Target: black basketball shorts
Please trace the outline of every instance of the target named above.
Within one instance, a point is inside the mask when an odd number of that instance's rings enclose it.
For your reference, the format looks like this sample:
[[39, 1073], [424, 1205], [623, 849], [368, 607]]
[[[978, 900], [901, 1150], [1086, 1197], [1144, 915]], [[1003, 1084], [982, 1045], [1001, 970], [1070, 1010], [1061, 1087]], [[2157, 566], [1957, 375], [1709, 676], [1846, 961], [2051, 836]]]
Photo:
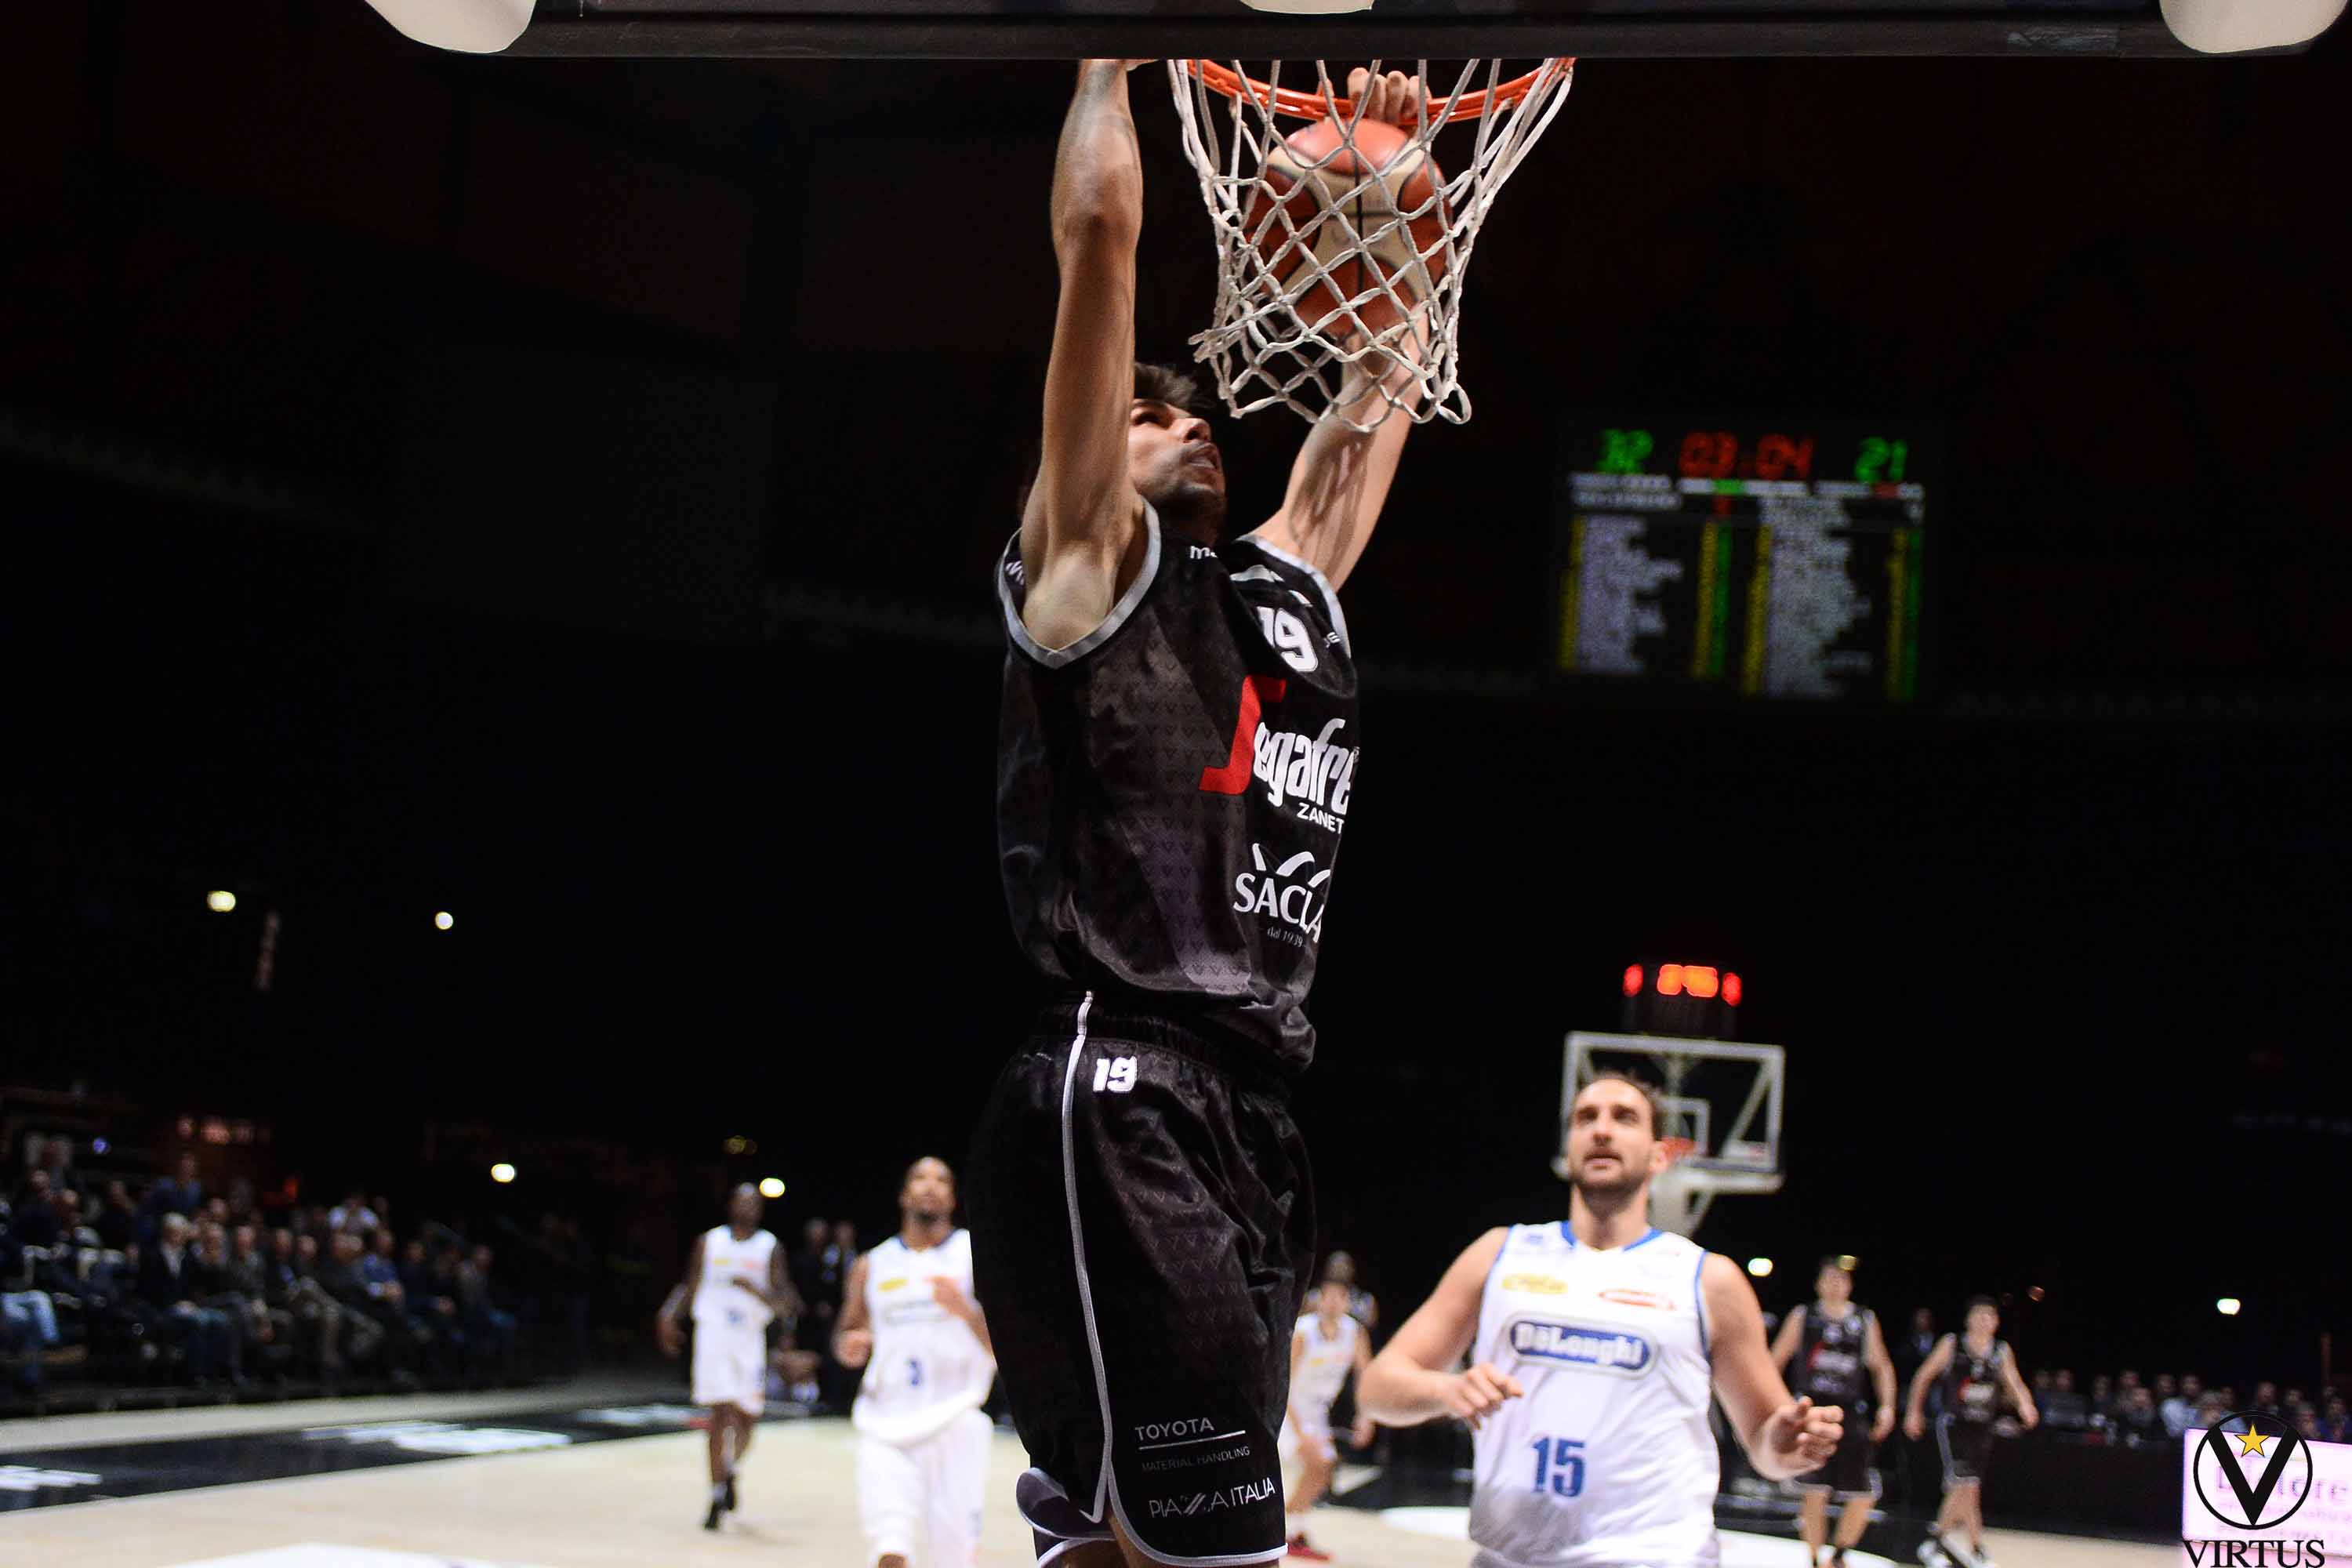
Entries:
[[1875, 1496], [1871, 1468], [1870, 1419], [1866, 1414], [1846, 1405], [1840, 1444], [1822, 1468], [1799, 1478], [1800, 1489], [1829, 1491], [1840, 1501]]
[[1092, 995], [1051, 1009], [1003, 1071], [978, 1123], [965, 1191], [974, 1249], [975, 1279], [1015, 1423], [1033, 1463], [1016, 1490], [1043, 1561], [1075, 1541], [1108, 1539], [1112, 1519], [1158, 1562], [1194, 1568], [1261, 1563], [1284, 1552], [1286, 1521], [1275, 1439], [1286, 1405], [1289, 1346], [1314, 1256], [1311, 1176], [1281, 1082], [1238, 1048], [1165, 1020], [1101, 1010]]
[[1944, 1467], [1946, 1489], [1981, 1480], [1991, 1449], [1994, 1430], [1990, 1421], [1969, 1421], [1947, 1415], [1939, 1418], [1937, 1428], [1939, 1448]]

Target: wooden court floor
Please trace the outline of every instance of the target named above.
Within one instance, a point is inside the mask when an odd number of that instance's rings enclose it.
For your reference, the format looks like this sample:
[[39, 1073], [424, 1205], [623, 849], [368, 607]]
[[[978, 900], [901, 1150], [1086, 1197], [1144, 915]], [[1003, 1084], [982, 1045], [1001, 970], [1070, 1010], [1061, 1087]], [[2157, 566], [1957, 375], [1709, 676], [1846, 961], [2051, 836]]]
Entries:
[[[618, 1568], [761, 1564], [859, 1568], [865, 1560], [854, 1508], [854, 1436], [843, 1422], [814, 1422], [765, 1425], [744, 1468], [740, 1512], [717, 1535], [698, 1529], [704, 1498], [700, 1434], [673, 1433], [557, 1449], [462, 1458], [0, 1513], [0, 1568]], [[1409, 1529], [1370, 1512], [1327, 1508], [1314, 1515], [1314, 1533], [1345, 1568], [1465, 1568], [1470, 1552], [1463, 1542], [1427, 1532], [1447, 1521], [1425, 1510]], [[2000, 1568], [2158, 1568], [2179, 1556], [2164, 1548], [1999, 1533], [1990, 1544]], [[984, 1568], [1029, 1568], [1029, 1537], [1011, 1505], [1012, 1479], [1024, 1462], [1015, 1440], [1001, 1434], [994, 1447], [981, 1563]], [[165, 1436], [173, 1417], [152, 1415], [76, 1418], [75, 1442]], [[1797, 1562], [1791, 1542], [1727, 1537], [1726, 1568], [1762, 1568]]]

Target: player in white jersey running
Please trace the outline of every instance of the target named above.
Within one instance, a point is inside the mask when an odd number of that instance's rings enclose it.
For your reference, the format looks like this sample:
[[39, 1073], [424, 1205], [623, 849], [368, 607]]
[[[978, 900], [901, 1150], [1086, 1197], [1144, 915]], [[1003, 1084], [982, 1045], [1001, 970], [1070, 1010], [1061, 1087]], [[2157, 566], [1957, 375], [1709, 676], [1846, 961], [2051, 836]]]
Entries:
[[1407, 1425], [1451, 1415], [1475, 1429], [1475, 1475], [1469, 1531], [1478, 1568], [1710, 1568], [1719, 1561], [1713, 1510], [1719, 1472], [1708, 1403], [1717, 1397], [1759, 1476], [1784, 1480], [1822, 1465], [1840, 1442], [1842, 1413], [1790, 1396], [1767, 1349], [1757, 1296], [1737, 1265], [1648, 1224], [1649, 1182], [1665, 1164], [1653, 1092], [1629, 1078], [1603, 1075], [1576, 1095], [1564, 1132], [1571, 1199], [1567, 1221], [1490, 1230], [1459, 1256], [1432, 1295], [1375, 1359], [1360, 1386], [1359, 1405], [1384, 1425]]
[[970, 1235], [951, 1223], [957, 1197], [953, 1172], [942, 1160], [924, 1157], [908, 1169], [899, 1196], [901, 1231], [856, 1260], [846, 1282], [835, 1341], [835, 1355], [844, 1366], [866, 1368], [851, 1415], [859, 1436], [856, 1474], [860, 1519], [876, 1568], [976, 1568], [992, 1425], [981, 1411], [995, 1375], [995, 1362], [985, 1320], [974, 1298]]
[[685, 1276], [656, 1313], [656, 1334], [665, 1354], [674, 1356], [680, 1351], [680, 1310], [688, 1310], [694, 1325], [691, 1401], [707, 1409], [710, 1498], [703, 1528], [714, 1531], [737, 1504], [735, 1477], [764, 1405], [767, 1325], [781, 1317], [788, 1332], [800, 1306], [774, 1235], [759, 1226], [765, 1206], [757, 1190], [747, 1183], [735, 1188], [729, 1201], [728, 1222], [698, 1237]]
[[[1313, 1310], [1298, 1321], [1292, 1341], [1287, 1407], [1276, 1447], [1286, 1481], [1286, 1508], [1292, 1527], [1286, 1555], [1314, 1561], [1328, 1561], [1328, 1554], [1310, 1545], [1303, 1530], [1305, 1517], [1327, 1489], [1336, 1468], [1337, 1456], [1330, 1431], [1330, 1411], [1351, 1372], [1360, 1377], [1370, 1361], [1370, 1336], [1349, 1310], [1351, 1291], [1346, 1283], [1326, 1277], [1309, 1303]], [[1370, 1445], [1375, 1433], [1372, 1418], [1359, 1412], [1351, 1436], [1355, 1447]]]

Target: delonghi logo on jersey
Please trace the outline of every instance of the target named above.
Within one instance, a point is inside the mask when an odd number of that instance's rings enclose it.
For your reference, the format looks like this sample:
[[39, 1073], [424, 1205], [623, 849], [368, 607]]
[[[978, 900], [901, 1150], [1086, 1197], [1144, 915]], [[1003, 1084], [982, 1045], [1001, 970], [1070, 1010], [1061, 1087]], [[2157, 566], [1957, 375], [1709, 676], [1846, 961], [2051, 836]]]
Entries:
[[1268, 800], [1278, 808], [1288, 805], [1298, 817], [1338, 834], [1343, 829], [1360, 748], [1340, 745], [1335, 738], [1347, 721], [1336, 718], [1328, 721], [1318, 735], [1310, 737], [1297, 731], [1276, 731], [1261, 721], [1254, 737], [1253, 776], [1265, 786]]
[[1263, 845], [1252, 843], [1252, 859], [1256, 870], [1241, 872], [1235, 879], [1234, 909], [1239, 912], [1253, 912], [1296, 929], [1299, 936], [1279, 929], [1271, 934], [1303, 946], [1319, 941], [1328, 898], [1326, 887], [1333, 868], [1314, 868], [1315, 855], [1310, 851], [1298, 851], [1269, 871]]
[[1522, 1318], [1509, 1325], [1508, 1339], [1513, 1351], [1523, 1357], [1554, 1361], [1612, 1374], [1633, 1377], [1645, 1373], [1655, 1361], [1655, 1351], [1648, 1340], [1630, 1332]]
[[1203, 1516], [1275, 1498], [1278, 1490], [1276, 1481], [1269, 1478], [1237, 1483], [1227, 1488], [1149, 1500], [1149, 1509], [1151, 1519]]

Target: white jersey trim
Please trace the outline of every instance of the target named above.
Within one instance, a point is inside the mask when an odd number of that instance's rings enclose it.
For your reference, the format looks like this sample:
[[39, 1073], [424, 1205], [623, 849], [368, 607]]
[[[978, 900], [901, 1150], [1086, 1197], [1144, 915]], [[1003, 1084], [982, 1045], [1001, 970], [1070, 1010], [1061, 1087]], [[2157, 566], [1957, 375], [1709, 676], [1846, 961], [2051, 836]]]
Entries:
[[[1147, 537], [1147, 555], [1139, 574], [1099, 626], [1075, 642], [1060, 649], [1047, 649], [1028, 632], [1003, 569], [997, 571], [998, 590], [1010, 637], [1026, 656], [1048, 668], [1060, 668], [1088, 654], [1114, 635], [1129, 618], [1156, 577], [1162, 552], [1161, 531], [1155, 510], [1145, 500], [1143, 521]], [[1013, 561], [1019, 562], [1017, 531], [1008, 549]]]

